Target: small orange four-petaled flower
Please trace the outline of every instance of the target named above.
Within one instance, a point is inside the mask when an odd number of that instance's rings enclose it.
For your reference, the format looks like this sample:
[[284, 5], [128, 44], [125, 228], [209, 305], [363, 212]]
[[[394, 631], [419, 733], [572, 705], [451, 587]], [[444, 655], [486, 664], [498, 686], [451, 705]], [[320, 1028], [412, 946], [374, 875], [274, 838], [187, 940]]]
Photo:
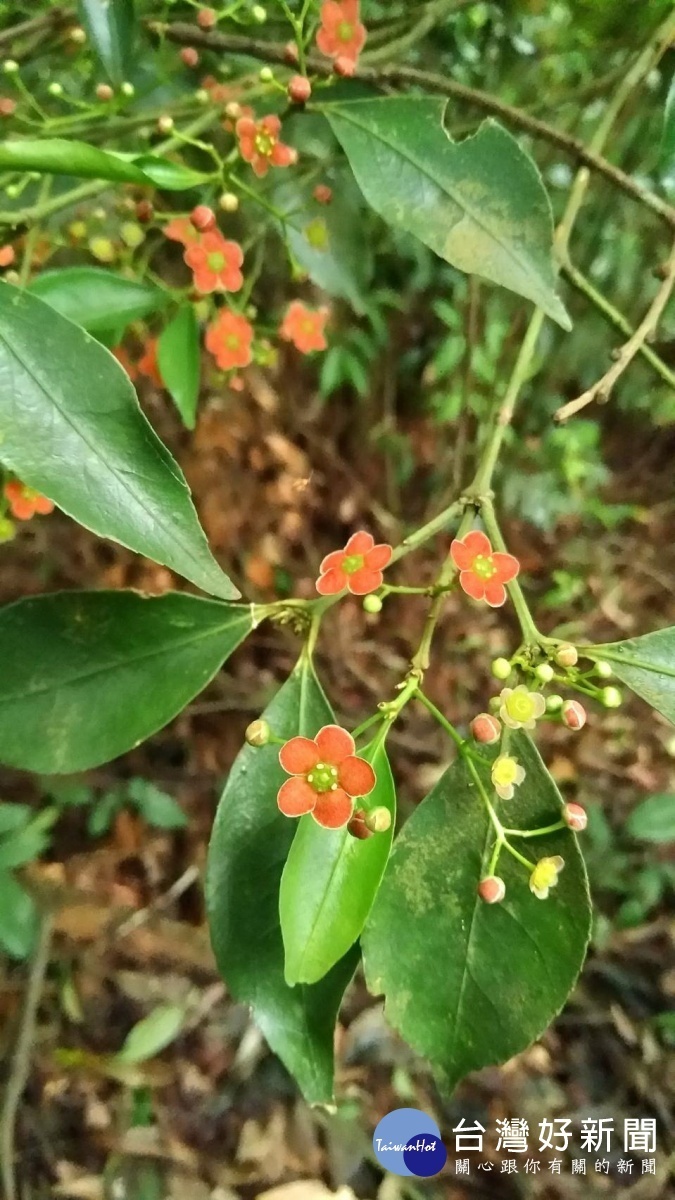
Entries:
[[476, 600], [485, 600], [492, 607], [498, 607], [504, 604], [506, 597], [506, 591], [504, 585], [516, 577], [519, 571], [519, 561], [513, 556], [505, 552], [493, 552], [489, 538], [482, 531], [474, 530], [460, 540], [454, 539], [451, 545], [450, 552], [453, 562], [460, 572], [459, 581], [461, 587], [469, 596]]
[[346, 588], [354, 595], [365, 595], [379, 588], [383, 581], [382, 570], [388, 566], [392, 556], [392, 546], [384, 543], [376, 545], [372, 536], [364, 531], [359, 531], [351, 536], [343, 550], [331, 552], [323, 560], [320, 567], [320, 576], [316, 583], [318, 593], [325, 596], [335, 595]]
[[273, 114], [262, 117], [258, 122], [252, 116], [244, 115], [237, 120], [235, 129], [239, 144], [239, 151], [243, 159], [250, 164], [255, 174], [259, 177], [265, 176], [271, 166], [288, 167], [297, 161], [297, 151], [279, 140], [281, 122], [278, 116]]
[[321, 8], [321, 22], [316, 39], [320, 51], [327, 56], [337, 60], [349, 60], [354, 66], [365, 43], [367, 34], [364, 25], [360, 22], [359, 0], [325, 0]]
[[214, 320], [207, 328], [205, 338], [206, 347], [216, 359], [218, 367], [222, 370], [246, 367], [252, 360], [252, 342], [254, 331], [252, 326], [245, 316], [233, 312], [225, 308], [221, 308]]
[[277, 798], [278, 807], [283, 814], [290, 817], [297, 817], [310, 813], [318, 824], [326, 828], [335, 829], [345, 826], [351, 818], [354, 798], [368, 795], [375, 786], [376, 776], [372, 766], [364, 759], [356, 756], [354, 739], [349, 732], [336, 725], [327, 725], [320, 730], [314, 739], [298, 736], [291, 739], [280, 748], [279, 761], [284, 770], [293, 777], [281, 784]]
[[300, 352], [305, 354], [319, 350], [325, 350], [327, 346], [324, 329], [328, 316], [328, 309], [324, 307], [317, 310], [312, 310], [296, 299], [290, 303], [279, 330], [280, 336], [284, 339], [293, 343]]
[[11, 480], [4, 484], [4, 493], [12, 515], [19, 520], [30, 520], [35, 514], [48, 515], [54, 510], [53, 502], [18, 480]]

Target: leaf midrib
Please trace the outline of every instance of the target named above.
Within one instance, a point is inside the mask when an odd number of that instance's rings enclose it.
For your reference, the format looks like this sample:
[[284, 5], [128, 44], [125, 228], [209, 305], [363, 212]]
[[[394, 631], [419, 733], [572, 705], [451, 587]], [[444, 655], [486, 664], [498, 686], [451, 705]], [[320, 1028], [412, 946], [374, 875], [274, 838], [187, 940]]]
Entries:
[[610, 649], [606, 647], [602, 647], [602, 657], [609, 659], [617, 664], [643, 670], [652, 674], [661, 674], [675, 679], [675, 667], [670, 667], [662, 664], [656, 665], [652, 662], [646, 662], [639, 659], [617, 653], [612, 653]]

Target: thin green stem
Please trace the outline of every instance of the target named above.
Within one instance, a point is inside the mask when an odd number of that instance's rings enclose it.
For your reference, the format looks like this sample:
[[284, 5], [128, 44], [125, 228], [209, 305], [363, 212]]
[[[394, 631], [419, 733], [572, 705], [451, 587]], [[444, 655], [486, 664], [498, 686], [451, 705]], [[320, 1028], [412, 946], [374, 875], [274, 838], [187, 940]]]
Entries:
[[363, 722], [355, 729], [351, 731], [352, 737], [356, 740], [369, 728], [376, 723], [381, 722], [385, 719], [383, 713], [379, 712], [369, 718]]
[[[517, 578], [506, 585], [518, 617], [524, 640], [527, 645], [537, 645], [540, 641], [540, 635], [532, 616], [526, 599]], [[492, 501], [485, 497], [481, 502], [481, 514], [487, 532], [495, 548], [501, 552], [507, 552], [507, 548], [500, 530]]]
[[462, 513], [466, 507], [464, 501], [460, 499], [455, 499], [437, 515], [414, 532], [406, 537], [394, 551], [391, 562], [395, 562], [420, 546], [452, 523], [454, 519]]
[[510, 836], [514, 836], [522, 838], [529, 838], [543, 836], [547, 834], [559, 831], [566, 828], [565, 822], [562, 820], [548, 826], [533, 830], [525, 830], [505, 828], [504, 833]]
[[516, 850], [507, 839], [504, 839], [504, 846], [513, 857], [528, 869], [529, 873], [535, 869], [536, 864]]
[[464, 753], [466, 745], [466, 741], [459, 733], [444, 715], [422, 691], [418, 688], [415, 693], [415, 697], [427, 710], [448, 734], [457, 746], [460, 752]]

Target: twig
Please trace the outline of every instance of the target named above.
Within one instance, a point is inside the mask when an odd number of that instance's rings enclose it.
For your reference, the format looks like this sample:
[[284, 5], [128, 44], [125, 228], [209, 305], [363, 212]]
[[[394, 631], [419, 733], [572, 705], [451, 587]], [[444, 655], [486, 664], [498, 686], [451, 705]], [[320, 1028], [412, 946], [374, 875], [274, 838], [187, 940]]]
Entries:
[[605, 403], [610, 397], [614, 386], [646, 341], [655, 331], [675, 285], [675, 243], [664, 270], [663, 281], [643, 320], [620, 350], [612, 367], [593, 385], [578, 397], [559, 408], [555, 414], [555, 421], [562, 423], [593, 402]]
[[42, 920], [38, 942], [30, 971], [20, 1029], [0, 1118], [0, 1167], [5, 1200], [16, 1200], [17, 1194], [14, 1172], [15, 1126], [20, 1101], [30, 1073], [31, 1057], [37, 1014], [49, 960], [53, 923], [52, 914], [46, 914]]
[[48, 12], [18, 23], [1, 32], [0, 33], [0, 47], [10, 45], [17, 39], [35, 33], [48, 26], [57, 26], [75, 18], [73, 12], [57, 7]]
[[[626, 318], [594, 285], [581, 271], [567, 260], [561, 268], [563, 274], [573, 286], [595, 305], [608, 321], [624, 335], [629, 338], [633, 335], [633, 328]], [[646, 344], [639, 345], [638, 351], [666, 383], [675, 389], [675, 374], [661, 358]]]
[[[675, 228], [675, 208], [635, 180], [600, 154], [573, 137], [486, 92], [466, 86], [445, 76], [406, 66], [369, 67], [363, 64], [356, 70], [354, 78], [377, 85], [386, 83], [420, 86], [432, 91], [458, 99], [501, 118], [506, 122], [556, 146], [580, 164], [601, 175], [616, 187], [652, 211], [671, 228]], [[147, 29], [159, 36], [180, 44], [243, 55], [280, 65], [288, 65], [284, 46], [243, 36], [206, 31], [186, 23], [164, 24], [150, 20]], [[662, 25], [655, 51], [655, 62], [668, 49], [675, 33], [675, 13]], [[327, 78], [332, 76], [332, 66], [324, 58], [308, 56], [306, 65], [314, 74]]]

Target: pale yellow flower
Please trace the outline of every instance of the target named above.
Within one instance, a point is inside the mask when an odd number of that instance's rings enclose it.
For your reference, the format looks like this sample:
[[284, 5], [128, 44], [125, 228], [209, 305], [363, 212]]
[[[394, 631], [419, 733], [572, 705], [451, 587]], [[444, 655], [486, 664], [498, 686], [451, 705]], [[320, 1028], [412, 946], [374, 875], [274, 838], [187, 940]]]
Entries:
[[564, 860], [560, 855], [551, 857], [545, 857], [539, 860], [531, 874], [529, 884], [531, 890], [538, 899], [546, 899], [551, 888], [556, 886], [558, 882], [558, 877], [564, 866]]
[[514, 787], [520, 785], [525, 777], [525, 771], [516, 758], [508, 755], [500, 755], [493, 764], [491, 772], [491, 779], [498, 796], [505, 800], [509, 800], [514, 796]]

